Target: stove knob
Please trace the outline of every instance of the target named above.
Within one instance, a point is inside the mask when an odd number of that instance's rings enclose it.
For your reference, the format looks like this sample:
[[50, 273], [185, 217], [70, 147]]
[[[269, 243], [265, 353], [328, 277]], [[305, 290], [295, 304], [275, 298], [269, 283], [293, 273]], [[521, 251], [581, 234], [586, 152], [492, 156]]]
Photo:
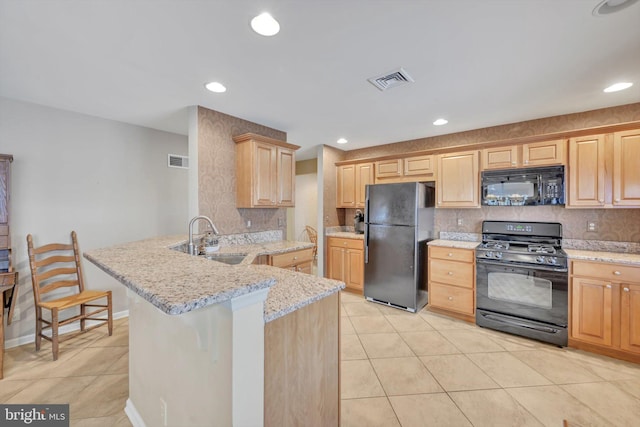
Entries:
[[485, 255], [488, 259], [489, 258], [493, 257], [493, 252], [489, 251], [488, 252], [487, 251]]
[[535, 259], [536, 262], [539, 263], [544, 263], [545, 261], [545, 257], [541, 256], [537, 256]]
[[555, 257], [548, 257], [547, 259], [547, 263], [550, 264], [555, 265], [557, 262], [557, 258]]
[[501, 259], [503, 255], [502, 252], [496, 252], [495, 254], [495, 258], [500, 259]]

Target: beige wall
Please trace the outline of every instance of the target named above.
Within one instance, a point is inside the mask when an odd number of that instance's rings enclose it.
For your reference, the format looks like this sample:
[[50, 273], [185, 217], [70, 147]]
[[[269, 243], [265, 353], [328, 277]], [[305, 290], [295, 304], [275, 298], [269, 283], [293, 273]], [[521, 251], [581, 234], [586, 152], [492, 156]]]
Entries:
[[[540, 207], [483, 207], [479, 209], [437, 209], [435, 219], [435, 231], [466, 232], [481, 233], [481, 221], [486, 220], [511, 220], [559, 222], [563, 224], [564, 238], [578, 239], [640, 242], [640, 209], [568, 209], [560, 207], [542, 206]], [[528, 121], [439, 136], [418, 139], [345, 152], [344, 160], [374, 157], [437, 148], [473, 144], [480, 144], [493, 141], [594, 127], [640, 120], [640, 103]], [[587, 221], [596, 221], [598, 230], [594, 232], [586, 231]], [[347, 209], [348, 222], [354, 211]], [[462, 219], [462, 226], [457, 225], [458, 219]], [[325, 202], [331, 196], [325, 195]], [[324, 175], [331, 176], [330, 170]], [[335, 180], [335, 170], [331, 179]]]
[[[202, 107], [198, 107], [198, 160], [198, 202], [199, 214], [209, 216], [222, 234], [229, 234], [280, 229], [286, 230], [286, 209], [236, 209], [235, 144], [232, 137], [249, 132], [284, 141], [288, 135], [284, 132]], [[250, 228], [246, 226], [248, 219], [252, 224]], [[282, 220], [282, 225], [278, 226], [278, 219]]]

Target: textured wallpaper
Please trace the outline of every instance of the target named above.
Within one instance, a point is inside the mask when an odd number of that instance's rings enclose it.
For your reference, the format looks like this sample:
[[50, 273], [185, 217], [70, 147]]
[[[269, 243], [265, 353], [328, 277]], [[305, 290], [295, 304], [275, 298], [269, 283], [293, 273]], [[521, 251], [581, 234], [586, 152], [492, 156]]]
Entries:
[[[280, 229], [286, 231], [286, 209], [236, 209], [235, 144], [232, 137], [249, 132], [284, 141], [287, 137], [286, 133], [202, 107], [198, 107], [198, 151], [199, 185], [199, 214], [209, 216], [222, 234], [254, 232]], [[246, 224], [247, 220], [251, 220], [251, 228], [247, 228]], [[278, 219], [282, 220], [282, 226], [278, 226]]]

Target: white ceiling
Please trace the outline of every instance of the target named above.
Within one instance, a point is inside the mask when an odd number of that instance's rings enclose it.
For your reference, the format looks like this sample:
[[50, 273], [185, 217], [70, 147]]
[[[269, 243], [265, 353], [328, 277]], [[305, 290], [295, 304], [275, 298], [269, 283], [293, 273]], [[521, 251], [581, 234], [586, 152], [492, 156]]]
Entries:
[[[350, 141], [339, 148], [351, 149], [629, 103], [640, 102], [640, 1], [619, 13], [595, 18], [590, 12], [600, 0], [140, 0], [84, 0], [66, 1], [0, 0], [0, 96], [31, 102], [181, 134], [188, 134], [186, 106], [199, 105], [288, 132], [288, 141], [302, 146], [299, 158], [316, 157], [311, 147], [321, 144], [335, 145], [340, 136]], [[366, 78], [403, 66], [416, 82], [380, 93]], [[273, 37], [260, 37], [249, 28], [249, 19], [266, 9], [280, 22], [281, 32]], [[631, 81], [636, 85], [625, 91], [605, 95], [601, 89], [617, 81]], [[214, 80], [224, 83], [229, 91], [216, 95], [205, 90], [204, 83]], [[450, 124], [435, 128], [431, 123], [440, 116], [448, 119]]]

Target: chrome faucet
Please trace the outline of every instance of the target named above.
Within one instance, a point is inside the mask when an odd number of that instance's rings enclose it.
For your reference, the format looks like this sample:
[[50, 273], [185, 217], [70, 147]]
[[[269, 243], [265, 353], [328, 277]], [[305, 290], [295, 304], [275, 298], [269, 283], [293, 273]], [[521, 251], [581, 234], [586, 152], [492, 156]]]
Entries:
[[193, 242], [193, 226], [196, 221], [201, 219], [207, 221], [215, 234], [218, 235], [219, 231], [218, 230], [211, 220], [211, 219], [206, 216], [201, 215], [193, 218], [189, 223], [189, 230], [188, 253], [191, 255], [198, 255], [196, 246]]

